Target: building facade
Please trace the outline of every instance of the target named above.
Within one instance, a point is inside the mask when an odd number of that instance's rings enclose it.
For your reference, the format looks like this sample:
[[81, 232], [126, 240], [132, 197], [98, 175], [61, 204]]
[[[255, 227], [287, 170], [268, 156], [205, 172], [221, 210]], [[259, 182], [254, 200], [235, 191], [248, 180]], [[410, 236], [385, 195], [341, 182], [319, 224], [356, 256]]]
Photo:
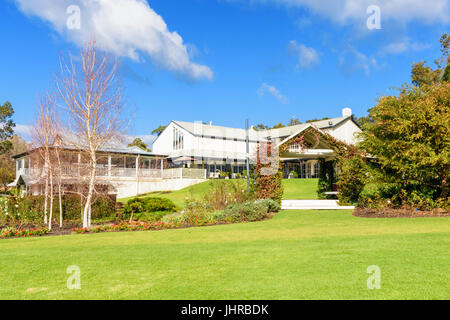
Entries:
[[[247, 131], [244, 129], [216, 126], [211, 123], [172, 121], [154, 142], [153, 147], [154, 152], [167, 155], [168, 159], [176, 166], [205, 169], [209, 178], [216, 177], [222, 172], [230, 172], [234, 176], [245, 173], [247, 155], [246, 148]], [[281, 146], [292, 138], [305, 132], [310, 128], [316, 129], [319, 135], [327, 133], [338, 140], [348, 144], [356, 144], [358, 140], [357, 134], [362, 131], [353, 117], [351, 109], [342, 109], [341, 117], [281, 128], [257, 131], [252, 128], [248, 129], [249, 153], [250, 162], [256, 158], [257, 147], [260, 142], [269, 142], [277, 146]], [[318, 177], [320, 159], [332, 160], [334, 156], [329, 146], [316, 141], [311, 141], [313, 147], [306, 150], [294, 145], [289, 147], [289, 151], [284, 154], [280, 154], [280, 158], [283, 163], [283, 175], [287, 178], [292, 171], [297, 172], [299, 178], [314, 178]]]

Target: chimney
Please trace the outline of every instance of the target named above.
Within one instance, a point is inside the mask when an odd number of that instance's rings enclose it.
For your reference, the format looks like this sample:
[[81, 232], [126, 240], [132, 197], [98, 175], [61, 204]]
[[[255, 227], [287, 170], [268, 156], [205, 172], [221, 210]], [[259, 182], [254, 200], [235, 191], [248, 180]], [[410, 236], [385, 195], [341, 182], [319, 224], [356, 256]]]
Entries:
[[348, 117], [352, 116], [352, 109], [350, 108], [344, 108], [342, 111], [342, 116], [344, 117]]

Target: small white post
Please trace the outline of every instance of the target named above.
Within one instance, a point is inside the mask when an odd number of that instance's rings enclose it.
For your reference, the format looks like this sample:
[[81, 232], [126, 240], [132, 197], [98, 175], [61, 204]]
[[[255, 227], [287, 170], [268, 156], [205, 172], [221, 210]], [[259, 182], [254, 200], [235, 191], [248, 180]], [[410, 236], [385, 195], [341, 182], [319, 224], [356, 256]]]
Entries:
[[160, 167], [161, 173], [161, 178], [163, 178], [163, 165], [164, 163], [162, 158], [160, 161], [161, 169]]
[[111, 177], [111, 170], [112, 166], [111, 155], [108, 155], [108, 177]]

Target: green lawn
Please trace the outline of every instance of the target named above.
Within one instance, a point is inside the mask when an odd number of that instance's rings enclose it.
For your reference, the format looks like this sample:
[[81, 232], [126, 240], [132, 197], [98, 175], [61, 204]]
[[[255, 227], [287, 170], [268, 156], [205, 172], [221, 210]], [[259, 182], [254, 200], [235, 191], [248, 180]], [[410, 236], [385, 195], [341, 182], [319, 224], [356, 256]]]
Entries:
[[283, 199], [288, 200], [313, 200], [318, 199], [317, 191], [318, 187], [318, 179], [283, 179], [283, 186], [284, 190]]
[[[173, 201], [179, 208], [184, 208], [185, 198], [193, 196], [196, 198], [200, 198], [210, 190], [210, 183], [235, 183], [237, 180], [210, 180], [178, 191], [166, 192], [156, 192], [148, 194], [146, 196], [167, 198]], [[317, 189], [318, 179], [284, 179], [283, 184], [284, 192], [283, 199], [289, 200], [296, 199], [318, 199], [317, 194]], [[246, 180], [239, 180], [243, 187], [246, 187]], [[128, 198], [119, 199], [120, 202], [125, 202], [132, 197]]]
[[[186, 229], [127, 233], [110, 233], [23, 239], [0, 240], [0, 299], [450, 299], [449, 283], [450, 237], [450, 218], [386, 219], [367, 219], [353, 217], [350, 211], [283, 211], [272, 220], [262, 222]], [[376, 265], [381, 268], [381, 290], [367, 290], [367, 266]], [[81, 290], [68, 290], [66, 269], [71, 264], [81, 268]]]
[[[179, 208], [183, 208], [185, 204], [186, 197], [192, 197], [200, 199], [210, 190], [210, 184], [225, 183], [241, 183], [243, 187], [246, 187], [246, 180], [222, 180], [215, 179], [207, 181], [176, 191], [166, 192], [155, 192], [147, 194], [146, 196], [167, 198], [173, 201]], [[124, 202], [134, 197], [119, 199], [119, 201]]]

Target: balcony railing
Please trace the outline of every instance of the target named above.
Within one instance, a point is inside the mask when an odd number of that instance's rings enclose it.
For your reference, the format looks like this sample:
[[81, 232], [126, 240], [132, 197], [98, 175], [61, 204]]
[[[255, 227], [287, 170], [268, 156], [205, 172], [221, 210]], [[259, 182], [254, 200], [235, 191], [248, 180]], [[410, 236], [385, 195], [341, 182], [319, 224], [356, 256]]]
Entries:
[[[144, 169], [113, 167], [110, 168], [102, 166], [96, 167], [96, 176], [103, 178], [144, 178], [167, 179], [206, 179], [206, 169], [186, 168], [156, 169]], [[88, 175], [88, 167], [74, 165], [72, 166], [68, 165], [61, 168], [61, 175], [64, 177], [68, 177], [75, 178]], [[23, 175], [32, 178], [44, 177], [44, 172], [43, 168], [22, 168], [17, 171], [17, 175]]]

